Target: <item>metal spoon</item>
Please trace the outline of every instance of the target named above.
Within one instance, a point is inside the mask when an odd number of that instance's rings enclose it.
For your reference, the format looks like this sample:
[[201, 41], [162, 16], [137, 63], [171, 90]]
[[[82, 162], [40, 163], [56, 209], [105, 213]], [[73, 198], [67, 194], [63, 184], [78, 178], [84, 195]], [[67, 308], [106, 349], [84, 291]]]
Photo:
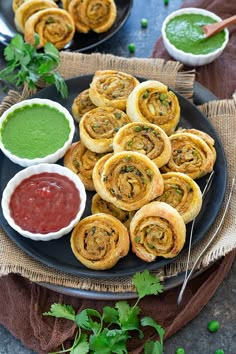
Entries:
[[188, 263], [186, 269], [185, 279], [182, 285], [177, 301], [177, 305], [179, 306], [182, 300], [184, 292], [188, 282], [191, 277], [192, 274], [200, 259], [207, 250], [217, 235], [222, 225], [229, 206], [230, 201], [233, 193], [233, 190], [235, 182], [235, 178], [233, 178], [232, 181], [231, 187], [228, 199], [226, 204], [225, 209], [220, 222], [216, 230], [212, 236], [209, 240], [205, 247], [202, 251], [198, 256], [192, 268], [188, 274], [187, 276], [188, 268]]
[[230, 17], [229, 18], [222, 21], [211, 24], [206, 25], [202, 26], [202, 28], [206, 38], [210, 37], [214, 35], [230, 25], [235, 24], [236, 22], [236, 15]]

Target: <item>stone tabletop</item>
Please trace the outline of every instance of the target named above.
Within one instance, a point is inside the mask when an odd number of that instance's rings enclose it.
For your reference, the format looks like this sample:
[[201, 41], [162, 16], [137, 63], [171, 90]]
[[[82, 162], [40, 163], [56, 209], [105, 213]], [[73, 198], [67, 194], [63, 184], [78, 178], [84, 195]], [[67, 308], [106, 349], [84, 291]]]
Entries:
[[[226, 354], [236, 354], [236, 262], [232, 268], [228, 276], [223, 282], [214, 296], [207, 305], [195, 319], [175, 335], [165, 342], [165, 354], [174, 354], [177, 348], [181, 347], [185, 348], [186, 354], [214, 354], [217, 349], [223, 349]], [[164, 4], [164, 0], [134, 0], [134, 2], [131, 14], [124, 26], [111, 38], [87, 53], [95, 52], [110, 53], [120, 56], [129, 57], [135, 56], [141, 58], [150, 57], [152, 50], [156, 40], [161, 34], [161, 25], [164, 19], [167, 15], [181, 6], [183, 0], [169, 0], [168, 6]], [[33, 352], [26, 348], [5, 329], [0, 324], [0, 354], [33, 354]], [[217, 333], [210, 333], [207, 329], [208, 322], [214, 319], [218, 320], [221, 326]], [[134, 54], [129, 54], [128, 45], [133, 42], [136, 46], [136, 50]], [[148, 27], [142, 30], [140, 21], [145, 17], [148, 21]], [[2, 56], [3, 46], [0, 45], [0, 68], [4, 63]], [[4, 96], [4, 92], [0, 92], [0, 99]]]

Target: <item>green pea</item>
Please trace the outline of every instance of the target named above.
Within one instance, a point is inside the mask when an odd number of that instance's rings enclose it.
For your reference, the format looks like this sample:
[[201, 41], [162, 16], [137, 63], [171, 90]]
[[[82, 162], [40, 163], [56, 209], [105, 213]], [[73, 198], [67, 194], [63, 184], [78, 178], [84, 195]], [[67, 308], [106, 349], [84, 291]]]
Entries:
[[185, 354], [185, 349], [181, 347], [180, 347], [176, 349], [176, 354]]
[[148, 24], [148, 20], [146, 18], [142, 18], [141, 21], [141, 27], [143, 28], [147, 28]]
[[160, 100], [162, 101], [166, 99], [167, 98], [167, 94], [163, 93], [160, 95]]
[[207, 327], [209, 331], [213, 333], [218, 331], [218, 330], [220, 326], [219, 322], [217, 320], [213, 320], [209, 322]]
[[134, 53], [136, 49], [136, 45], [134, 43], [130, 43], [128, 46], [128, 51], [129, 49], [130, 53]]
[[216, 350], [214, 354], [224, 354], [224, 350], [220, 349]]

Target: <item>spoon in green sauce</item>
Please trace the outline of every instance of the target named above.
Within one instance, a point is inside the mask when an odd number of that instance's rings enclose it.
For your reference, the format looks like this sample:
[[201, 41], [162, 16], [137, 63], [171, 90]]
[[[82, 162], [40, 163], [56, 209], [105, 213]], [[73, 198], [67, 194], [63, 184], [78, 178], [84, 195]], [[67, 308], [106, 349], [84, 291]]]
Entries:
[[202, 26], [202, 29], [204, 33], [207, 38], [212, 36], [219, 32], [230, 25], [235, 24], [236, 22], [236, 15], [230, 17], [229, 18], [222, 21], [211, 24], [206, 25]]

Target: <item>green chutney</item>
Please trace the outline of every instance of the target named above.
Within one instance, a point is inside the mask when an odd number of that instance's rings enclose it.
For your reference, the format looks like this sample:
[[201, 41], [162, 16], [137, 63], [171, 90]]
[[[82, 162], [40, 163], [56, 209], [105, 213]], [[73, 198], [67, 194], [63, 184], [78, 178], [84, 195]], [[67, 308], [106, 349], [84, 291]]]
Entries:
[[215, 51], [220, 48], [225, 40], [225, 34], [224, 30], [211, 37], [206, 38], [202, 29], [201, 26], [208, 24], [217, 22], [217, 21], [208, 16], [203, 15], [199, 14], [183, 14], [173, 18], [167, 23], [166, 28], [166, 35], [169, 40], [176, 48], [188, 53], [197, 54], [207, 54]]
[[33, 104], [20, 107], [10, 113], [4, 121], [1, 128], [0, 135], [4, 147], [13, 154], [21, 158], [31, 159], [44, 157], [55, 152], [59, 149], [63, 147], [69, 136], [70, 132], [70, 128], [69, 123], [64, 114], [55, 108], [44, 104], [43, 105], [37, 104]]

